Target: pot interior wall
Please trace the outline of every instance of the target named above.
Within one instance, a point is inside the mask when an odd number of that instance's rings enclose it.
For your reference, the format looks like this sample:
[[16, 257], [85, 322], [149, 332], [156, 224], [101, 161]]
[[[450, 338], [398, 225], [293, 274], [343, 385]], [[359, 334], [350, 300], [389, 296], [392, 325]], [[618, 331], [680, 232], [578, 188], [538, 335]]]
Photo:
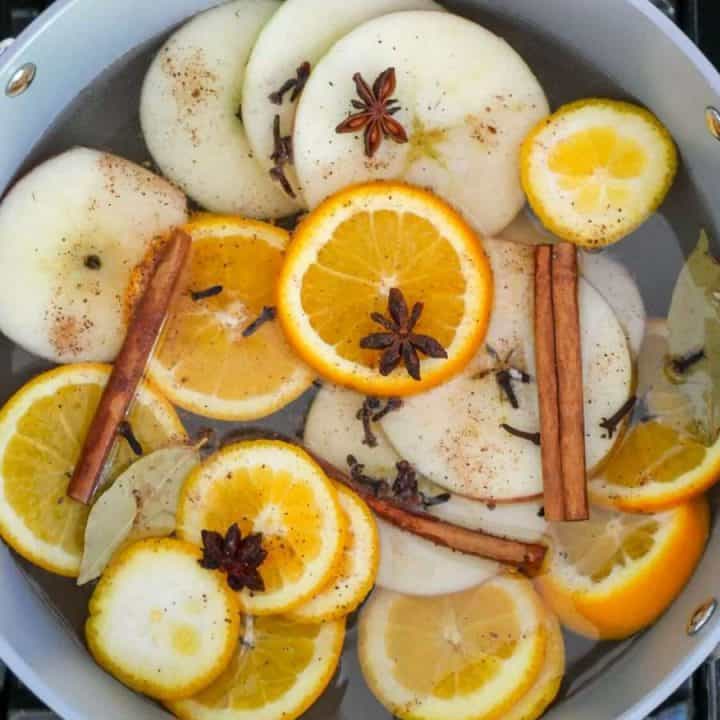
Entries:
[[[19, 175], [47, 157], [77, 144], [109, 150], [141, 163], [150, 161], [140, 130], [137, 111], [141, 81], [150, 59], [162, 40], [159, 36], [136, 48], [107, 69], [66, 108], [27, 157]], [[638, 278], [650, 315], [665, 315], [675, 278], [686, 253], [693, 245], [702, 226], [712, 231], [716, 226], [693, 179], [696, 175], [684, 165], [661, 214], [657, 213], [628, 240], [608, 251], [622, 260]], [[484, 24], [507, 39], [529, 63], [547, 91], [553, 107], [578, 97], [609, 96], [645, 101], [641, 87], [626, 87], [620, 78], [613, 79], [553, 35], [508, 10], [496, 11], [497, 3], [466, 2], [448, 3], [456, 10]], [[620, 644], [596, 644], [568, 635], [569, 666], [562, 692], [567, 711], [561, 706], [552, 717], [571, 717], [572, 701], [579, 702], [596, 685], [595, 680], [604, 669], [625, 667], [644, 644], [644, 637]], [[364, 687], [356, 660], [354, 620], [340, 671], [323, 699], [307, 714], [307, 718], [343, 718], [347, 720], [384, 720], [389, 716]], [[80, 635], [88, 592], [77, 589], [71, 581], [55, 578], [17, 559], [22, 572], [73, 632]], [[3, 339], [0, 343], [0, 401], [6, 398], [32, 375], [46, 366]], [[302, 419], [311, 396], [305, 396], [287, 410], [260, 424], [264, 427], [294, 436], [302, 432]], [[690, 648], [671, 642], [670, 633], [680, 638], [685, 631], [677, 626], [653, 631], [669, 635], [666, 645], [679, 658]], [[611, 718], [618, 714], [605, 714], [589, 697], [584, 718]], [[147, 702], [138, 718], [162, 717], [162, 713]], [[648, 689], [622, 699], [622, 711], [630, 707]], [[189, 428], [207, 427], [207, 421], [185, 416]], [[219, 422], [216, 428], [221, 435], [230, 431], [230, 426]], [[515, 9], [524, 3], [513, 2]], [[130, 716], [121, 712], [117, 717]]]

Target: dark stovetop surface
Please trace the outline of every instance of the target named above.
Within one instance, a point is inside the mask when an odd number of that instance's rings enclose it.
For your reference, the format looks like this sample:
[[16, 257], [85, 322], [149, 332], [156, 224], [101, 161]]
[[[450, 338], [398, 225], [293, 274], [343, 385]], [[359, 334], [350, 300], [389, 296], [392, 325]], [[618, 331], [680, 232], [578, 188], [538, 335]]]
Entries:
[[[720, 0], [650, 0], [669, 14], [702, 49], [709, 58], [720, 68]], [[652, 715], [652, 720], [720, 720], [715, 704], [718, 691], [714, 669], [706, 666], [700, 670]], [[44, 708], [11, 673], [5, 671], [0, 662], [0, 720], [61, 720]], [[40, 11], [52, 4], [52, 0], [0, 0], [0, 39], [16, 36]]]

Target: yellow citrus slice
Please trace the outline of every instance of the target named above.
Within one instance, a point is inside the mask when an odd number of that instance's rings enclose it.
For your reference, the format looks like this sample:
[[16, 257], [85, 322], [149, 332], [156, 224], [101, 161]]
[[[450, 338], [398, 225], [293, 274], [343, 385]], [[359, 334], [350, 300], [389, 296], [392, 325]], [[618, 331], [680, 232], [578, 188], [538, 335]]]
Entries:
[[[233, 217], [201, 215], [184, 228], [193, 239], [189, 268], [182, 281], [182, 287], [172, 307], [157, 349], [149, 366], [149, 377], [176, 405], [201, 415], [226, 420], [250, 420], [268, 415], [295, 399], [309, 387], [315, 375], [295, 355], [285, 339], [278, 322], [266, 321], [249, 337], [242, 334], [261, 314], [264, 308], [273, 308], [275, 304], [275, 289], [288, 238], [287, 232], [269, 224]], [[193, 300], [193, 294], [213, 288], [217, 294]]]
[[555, 698], [560, 689], [565, 670], [565, 651], [563, 634], [557, 617], [551, 612], [546, 612], [545, 625], [547, 636], [547, 643], [545, 656], [541, 670], [536, 680], [528, 692], [511, 708], [503, 713], [502, 720], [534, 720], [540, 718]]
[[209, 458], [192, 472], [182, 489], [177, 518], [178, 533], [181, 538], [200, 545], [202, 529], [225, 533], [233, 523], [237, 523], [243, 536], [252, 533], [262, 533], [262, 544], [268, 555], [259, 568], [265, 587], [264, 592], [253, 592], [246, 588], [238, 594], [244, 612], [259, 615], [286, 612], [300, 605], [321, 590], [335, 573], [343, 551], [345, 532], [345, 521], [334, 485], [310, 457], [298, 447], [278, 441], [251, 441], [227, 446]]
[[430, 597], [410, 596], [377, 589], [361, 613], [359, 631], [359, 655], [362, 672], [371, 690], [382, 704], [397, 717], [410, 720], [484, 720], [503, 717], [534, 684], [542, 668], [546, 648], [545, 611], [530, 582], [522, 578], [508, 575], [495, 578], [480, 586], [454, 594]]
[[720, 471], [720, 439], [708, 448], [691, 437], [656, 419], [633, 427], [623, 439], [605, 464], [602, 473], [591, 481], [589, 487], [592, 501], [606, 507], [612, 507], [629, 512], [655, 512], [677, 506], [696, 496], [700, 495], [717, 482]]
[[553, 524], [551, 547], [543, 573], [536, 581], [541, 592], [562, 623], [575, 632], [594, 638], [617, 639], [629, 636], [655, 621], [680, 592], [692, 574], [702, 554], [709, 533], [709, 507], [706, 499], [702, 497], [671, 510], [651, 515], [630, 514], [593, 508], [590, 520], [582, 523]]
[[[369, 394], [389, 396], [414, 393], [438, 384], [460, 370], [471, 359], [485, 334], [492, 302], [492, 274], [478, 237], [455, 211], [430, 192], [399, 183], [377, 182], [350, 187], [326, 200], [301, 223], [288, 250], [278, 286], [278, 314], [289, 339], [304, 360], [326, 378]], [[386, 315], [390, 288], [400, 288], [410, 309], [418, 301], [424, 306], [414, 332], [434, 337], [446, 350], [448, 358], [431, 358], [420, 354], [420, 382], [410, 377], [402, 363], [388, 375], [379, 374], [380, 351], [360, 348], [361, 338], [385, 330], [371, 319], [371, 312]]]
[[[0, 411], [0, 533], [5, 541], [28, 560], [52, 572], [76, 578], [80, 568], [88, 510], [86, 506], [67, 497], [68, 484], [111, 369], [109, 365], [88, 363], [61, 366], [38, 376], [19, 390]], [[148, 385], [142, 384], [128, 418], [135, 436], [146, 453], [173, 442], [185, 441], [186, 436], [183, 426], [171, 405]], [[116, 478], [136, 457], [125, 440], [119, 440], [107, 479]]]
[[379, 563], [379, 536], [374, 516], [363, 500], [354, 493], [337, 484], [338, 498], [347, 522], [347, 528], [343, 553], [337, 573], [322, 590], [310, 600], [289, 613], [290, 617], [299, 622], [323, 622], [343, 617], [357, 609], [370, 591], [375, 581]]
[[86, 629], [87, 646], [98, 663], [122, 682], [137, 691], [162, 700], [188, 697], [210, 685], [228, 666], [237, 646], [240, 630], [240, 611], [236, 595], [227, 585], [225, 576], [219, 572], [204, 570], [199, 563], [201, 553], [196, 546], [174, 539], [144, 539], [117, 554], [102, 577], [91, 598]]
[[606, 99], [586, 99], [565, 105], [535, 127], [526, 138], [521, 149], [521, 179], [530, 204], [546, 228], [559, 237], [583, 246], [598, 247], [616, 242], [637, 227], [660, 205], [672, 184], [677, 168], [677, 153], [671, 136], [657, 118], [648, 111], [630, 103]]
[[328, 685], [338, 665], [345, 635], [345, 620], [332, 621], [321, 624], [299, 624], [283, 617], [258, 617], [246, 616], [243, 620], [242, 639], [228, 668], [209, 688], [191, 698], [166, 704], [172, 713], [182, 720], [294, 720], [305, 712], [318, 698]]

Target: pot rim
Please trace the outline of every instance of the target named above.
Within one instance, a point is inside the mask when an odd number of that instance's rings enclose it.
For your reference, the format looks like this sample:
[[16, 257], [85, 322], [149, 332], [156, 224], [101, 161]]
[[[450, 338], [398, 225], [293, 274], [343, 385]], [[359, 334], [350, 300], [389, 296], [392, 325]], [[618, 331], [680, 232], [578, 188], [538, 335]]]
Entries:
[[[720, 643], [720, 622], [717, 622], [682, 660], [655, 688], [622, 714], [616, 720], [636, 720], [645, 717], [655, 709], [695, 671]], [[720, 74], [708, 59], [681, 29], [648, 0], [621, 0], [646, 19], [670, 40], [692, 64], [718, 97], [720, 97]], [[72, 701], [53, 690], [4, 637], [0, 634], [0, 657], [20, 680], [43, 702], [61, 715], [66, 720], [86, 720], [73, 705]], [[88, 0], [57, 0], [54, 4], [38, 16], [28, 27], [23, 30], [7, 49], [0, 53], [0, 77], [16, 63], [39, 35], [46, 32], [60, 17]], [[215, 0], [209, 6], [219, 3]]]

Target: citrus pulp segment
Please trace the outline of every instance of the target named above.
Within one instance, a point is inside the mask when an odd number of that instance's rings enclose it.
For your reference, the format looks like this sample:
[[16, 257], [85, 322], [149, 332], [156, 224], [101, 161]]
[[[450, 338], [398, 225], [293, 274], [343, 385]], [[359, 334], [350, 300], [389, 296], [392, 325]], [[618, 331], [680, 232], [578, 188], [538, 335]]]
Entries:
[[601, 247], [620, 240], [648, 218], [662, 202], [672, 183], [677, 169], [677, 153], [671, 136], [656, 117], [643, 108], [626, 102], [604, 99], [579, 100], [564, 106], [536, 126], [524, 141], [521, 154], [521, 170], [522, 184], [532, 208], [547, 228], [557, 236], [582, 246]]
[[319, 624], [300, 624], [282, 617], [258, 617], [244, 616], [242, 638], [228, 668], [209, 688], [191, 698], [166, 704], [173, 714], [182, 720], [295, 720], [315, 702], [329, 684], [338, 665], [345, 635], [345, 620], [337, 620]]
[[545, 611], [530, 582], [516, 576], [502, 576], [464, 592], [428, 598], [408, 596], [383, 590], [376, 591], [362, 611], [359, 630], [359, 655], [362, 672], [374, 695], [397, 717], [409, 720], [479, 720], [502, 717], [532, 686], [541, 671], [546, 650], [547, 636], [544, 621]]
[[172, 35], [157, 53], [145, 77], [140, 100], [140, 119], [145, 141], [153, 158], [164, 174], [204, 208], [216, 212], [241, 214], [258, 218], [274, 218], [292, 213], [297, 207], [261, 167], [250, 148], [241, 118], [245, 69], [253, 45], [262, 27], [282, 4], [276, 0], [234, 0], [196, 15]]
[[[525, 135], [549, 111], [544, 92], [530, 69], [510, 45], [480, 25], [450, 13], [409, 11], [387, 15], [365, 22], [336, 43], [317, 64], [306, 85], [296, 113], [293, 139], [295, 166], [305, 198], [312, 209], [346, 185], [376, 179], [397, 179], [429, 188], [458, 208], [477, 231], [491, 235], [503, 229], [521, 208], [525, 200], [519, 180], [519, 149]], [[358, 109], [354, 73], [360, 73], [369, 86], [389, 67], [396, 71], [396, 88], [392, 95], [400, 109], [392, 118], [403, 127], [409, 141], [401, 144], [385, 139], [373, 157], [366, 157], [362, 131], [337, 134], [337, 126]]]
[[122, 300], [135, 266], [140, 263], [148, 249], [158, 244], [171, 229], [187, 220], [186, 198], [177, 188], [145, 168], [111, 154], [77, 146], [37, 166], [11, 188], [0, 203], [0, 330], [30, 352], [56, 362], [112, 361], [119, 350], [127, 327]]
[[[297, 103], [303, 87], [292, 86], [279, 97], [271, 98], [291, 78], [302, 83], [303, 74], [310, 72], [335, 42], [359, 25], [372, 18], [392, 12], [407, 10], [440, 10], [441, 6], [430, 0], [364, 0], [360, 2], [327, 2], [323, 0], [285, 0], [262, 29], [255, 43], [246, 68], [243, 90], [242, 117], [249, 143], [260, 165], [269, 172], [275, 163], [271, 156], [276, 151], [273, 130], [275, 115], [278, 119], [280, 136], [292, 135]], [[287, 180], [300, 199], [302, 194], [293, 165], [289, 164], [283, 167]], [[310, 65], [307, 70], [301, 69], [304, 64]]]
[[298, 622], [325, 622], [341, 618], [353, 612], [358, 608], [372, 588], [378, 571], [380, 548], [377, 526], [374, 516], [363, 500], [357, 494], [337, 484], [338, 499], [346, 519], [347, 527], [342, 557], [338, 568], [328, 584], [315, 596], [290, 612], [289, 617]]
[[247, 588], [238, 593], [244, 612], [260, 615], [286, 612], [300, 605], [321, 590], [337, 570], [344, 548], [345, 522], [334, 485], [304, 451], [294, 445], [270, 440], [237, 443], [226, 447], [211, 456], [190, 475], [181, 494], [177, 520], [179, 537], [200, 545], [202, 529], [224, 533], [236, 522], [243, 537], [253, 533], [262, 533], [262, 546], [269, 553], [259, 569], [266, 590], [254, 593]]
[[[66, 492], [87, 432], [111, 370], [109, 365], [87, 363], [62, 366], [42, 374], [21, 388], [0, 411], [0, 533], [6, 542], [28, 560], [52, 572], [73, 577], [77, 576], [80, 567], [88, 508], [66, 496]], [[144, 452], [186, 439], [184, 428], [171, 405], [149, 385], [142, 384], [129, 414], [129, 423]], [[118, 440], [107, 479], [116, 478], [136, 457], [126, 441]]]
[[235, 593], [228, 588], [223, 574], [203, 569], [199, 563], [201, 553], [194, 545], [165, 538], [144, 540], [128, 547], [115, 557], [102, 577], [91, 598], [85, 636], [91, 653], [101, 666], [132, 689], [158, 699], [169, 700], [190, 696], [206, 687], [222, 673], [229, 663], [237, 646], [240, 630], [239, 606]]
[[[295, 356], [277, 323], [269, 319], [249, 335], [246, 328], [275, 305], [275, 288], [289, 236], [283, 229], [265, 223], [228, 216], [200, 215], [185, 228], [193, 240], [190, 262], [148, 369], [149, 378], [177, 405], [203, 416], [228, 420], [249, 420], [269, 415], [295, 399], [309, 387], [314, 377], [310, 369]], [[192, 293], [209, 289], [220, 290], [215, 295], [199, 298]]]
[[[287, 252], [278, 287], [278, 314], [289, 340], [304, 360], [321, 374], [337, 383], [371, 394], [388, 396], [414, 393], [437, 384], [459, 371], [471, 358], [484, 336], [492, 302], [492, 273], [479, 239], [457, 213], [431, 193], [402, 184], [377, 182], [346, 189], [326, 201], [301, 223]], [[379, 351], [360, 348], [361, 339], [382, 329], [370, 318], [371, 313], [385, 313], [391, 288], [401, 289], [409, 307], [418, 302], [425, 304], [414, 332], [432, 336], [446, 351], [448, 358], [423, 357], [420, 362], [421, 381], [414, 380], [402, 366], [386, 375], [379, 374]]]
[[702, 496], [674, 509], [652, 515], [628, 514], [593, 507], [590, 520], [583, 523], [553, 524], [552, 542], [543, 573], [536, 581], [543, 596], [565, 626], [580, 634], [599, 639], [621, 639], [629, 636], [655, 621], [677, 596], [691, 576], [701, 557], [708, 537], [710, 516], [708, 501]]

